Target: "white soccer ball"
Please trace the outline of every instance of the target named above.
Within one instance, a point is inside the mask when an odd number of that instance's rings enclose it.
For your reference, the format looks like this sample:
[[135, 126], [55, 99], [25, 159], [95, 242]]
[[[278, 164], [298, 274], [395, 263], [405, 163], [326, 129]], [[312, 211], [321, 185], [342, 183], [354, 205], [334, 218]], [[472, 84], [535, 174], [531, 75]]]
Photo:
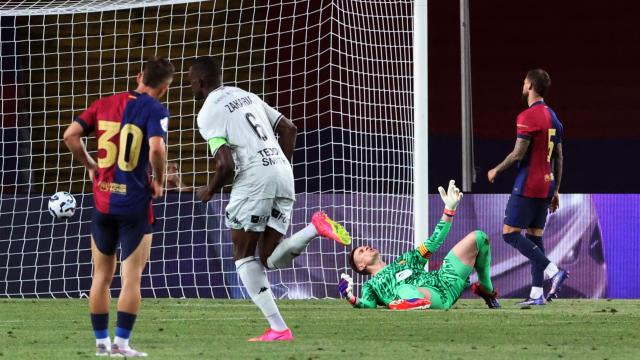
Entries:
[[54, 218], [59, 219], [66, 219], [71, 217], [74, 215], [76, 208], [76, 200], [69, 192], [63, 191], [61, 192], [57, 192], [49, 198], [48, 207], [48, 211]]

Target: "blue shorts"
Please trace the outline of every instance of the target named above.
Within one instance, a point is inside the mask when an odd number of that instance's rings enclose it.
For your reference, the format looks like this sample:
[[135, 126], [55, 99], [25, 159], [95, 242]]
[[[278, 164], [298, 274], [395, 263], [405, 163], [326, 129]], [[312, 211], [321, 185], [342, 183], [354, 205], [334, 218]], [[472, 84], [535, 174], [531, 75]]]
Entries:
[[537, 229], [544, 229], [551, 199], [530, 198], [512, 194], [509, 198], [505, 212], [504, 224], [522, 229], [536, 228]]
[[106, 255], [114, 255], [119, 242], [121, 249], [121, 261], [123, 261], [136, 250], [144, 235], [149, 234], [153, 232], [152, 226], [149, 222], [149, 216], [145, 211], [138, 214], [124, 215], [105, 214], [94, 209], [92, 221], [92, 234], [99, 251]]

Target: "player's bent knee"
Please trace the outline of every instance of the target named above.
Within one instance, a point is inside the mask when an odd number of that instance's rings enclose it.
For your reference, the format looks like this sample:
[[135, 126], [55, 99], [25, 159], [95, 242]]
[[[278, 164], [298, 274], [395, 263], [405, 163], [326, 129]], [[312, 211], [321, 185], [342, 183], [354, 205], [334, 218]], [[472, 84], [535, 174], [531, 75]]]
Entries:
[[509, 233], [504, 233], [502, 236], [503, 240], [508, 244], [515, 247], [517, 242], [521, 235], [519, 232], [511, 232]]
[[251, 249], [247, 246], [234, 246], [233, 252], [234, 254], [234, 259], [235, 261], [243, 259], [247, 257], [254, 256], [255, 254], [255, 248], [251, 248]]
[[479, 249], [481, 249], [487, 246], [490, 246], [489, 238], [487, 234], [484, 231], [480, 230], [476, 230], [474, 233], [475, 238], [477, 247]]
[[488, 240], [488, 236], [484, 231], [480, 230], [475, 230], [474, 233], [476, 237], [476, 239], [484, 240]]

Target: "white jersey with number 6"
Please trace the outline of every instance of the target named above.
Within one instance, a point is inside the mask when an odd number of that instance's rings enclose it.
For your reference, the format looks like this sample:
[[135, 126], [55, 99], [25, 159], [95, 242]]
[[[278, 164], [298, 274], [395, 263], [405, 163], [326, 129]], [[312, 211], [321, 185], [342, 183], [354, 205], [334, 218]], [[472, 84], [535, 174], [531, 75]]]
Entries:
[[295, 199], [293, 175], [292, 169], [289, 161], [283, 153], [273, 131], [282, 117], [282, 114], [265, 103], [256, 95], [236, 87], [226, 86], [221, 86], [208, 95], [197, 117], [197, 122], [201, 136], [207, 141], [213, 138], [224, 138], [231, 150], [236, 167], [237, 173], [233, 183], [232, 197], [270, 198], [281, 197]]

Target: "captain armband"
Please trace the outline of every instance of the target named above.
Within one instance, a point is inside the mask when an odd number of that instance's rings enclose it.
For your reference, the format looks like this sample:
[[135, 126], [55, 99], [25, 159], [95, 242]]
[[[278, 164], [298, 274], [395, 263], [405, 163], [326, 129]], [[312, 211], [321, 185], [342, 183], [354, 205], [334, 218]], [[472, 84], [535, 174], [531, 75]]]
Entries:
[[222, 137], [215, 137], [210, 139], [209, 138], [208, 142], [212, 155], [216, 156], [215, 155], [218, 149], [223, 145], [227, 144], [227, 139]]
[[424, 243], [420, 245], [417, 250], [423, 258], [428, 259], [430, 258], [432, 254], [427, 248], [425, 244]]

